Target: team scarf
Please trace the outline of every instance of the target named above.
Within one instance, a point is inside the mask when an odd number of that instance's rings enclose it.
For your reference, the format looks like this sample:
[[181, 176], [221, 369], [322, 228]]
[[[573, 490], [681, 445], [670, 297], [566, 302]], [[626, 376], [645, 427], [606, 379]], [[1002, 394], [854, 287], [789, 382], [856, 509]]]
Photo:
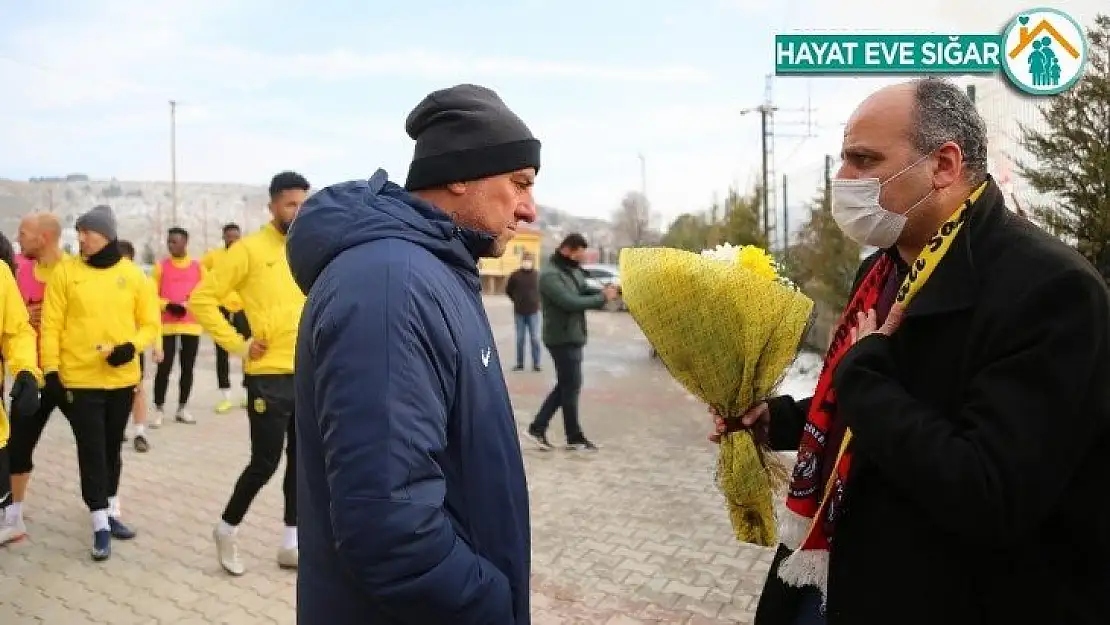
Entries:
[[[860, 283], [841, 316], [829, 347], [808, 412], [786, 501], [786, 509], [781, 522], [782, 543], [794, 552], [780, 563], [778, 575], [784, 582], [796, 586], [815, 586], [826, 598], [829, 551], [834, 535], [852, 462], [852, 431], [846, 427], [838, 450], [828, 448], [830, 436], [836, 429], [837, 411], [835, 391], [832, 386], [833, 374], [838, 363], [851, 347], [851, 330], [855, 325], [858, 313], [875, 309], [887, 280], [896, 269], [894, 260], [885, 253], [872, 266]], [[967, 198], [961, 207], [937, 231], [911, 266], [895, 296], [895, 303], [906, 307], [928, 280], [949, 249], [968, 217], [972, 206], [986, 188], [985, 182]], [[837, 456], [831, 472], [826, 476], [822, 470], [827, 454], [836, 452]]]

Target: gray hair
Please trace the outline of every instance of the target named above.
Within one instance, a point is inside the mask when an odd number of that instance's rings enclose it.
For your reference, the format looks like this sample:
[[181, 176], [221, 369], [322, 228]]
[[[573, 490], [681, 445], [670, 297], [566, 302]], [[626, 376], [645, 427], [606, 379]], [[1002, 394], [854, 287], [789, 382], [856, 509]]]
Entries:
[[987, 155], [987, 135], [985, 123], [970, 97], [958, 86], [947, 80], [933, 77], [928, 77], [914, 81], [914, 121], [911, 138], [914, 148], [921, 153], [927, 153], [950, 141], [959, 146], [962, 151], [967, 178], [974, 184], [986, 179], [988, 166]]

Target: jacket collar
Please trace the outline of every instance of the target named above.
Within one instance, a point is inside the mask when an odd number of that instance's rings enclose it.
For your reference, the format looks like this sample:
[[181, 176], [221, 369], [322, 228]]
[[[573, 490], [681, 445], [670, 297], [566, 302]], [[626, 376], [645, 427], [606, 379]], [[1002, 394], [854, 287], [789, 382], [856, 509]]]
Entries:
[[570, 271], [580, 268], [580, 264], [572, 260], [557, 251], [551, 255], [549, 260], [551, 264], [565, 271]]
[[[453, 237], [459, 240], [464, 246], [473, 262], [473, 266], [465, 268], [476, 277], [479, 272], [477, 263], [490, 249], [496, 240], [493, 235], [457, 225], [447, 212], [420, 197], [389, 182], [387, 173], [383, 169], [379, 169], [366, 181], [371, 195], [381, 195], [387, 184], [393, 186], [404, 203], [415, 209], [412, 218], [426, 220], [441, 231], [445, 239]], [[437, 214], [445, 219], [428, 219], [428, 213]], [[480, 281], [476, 286], [480, 291]], [[411, 226], [413, 222], [406, 220]]]
[[980, 291], [979, 280], [976, 270], [974, 254], [985, 235], [1011, 217], [1001, 191], [992, 178], [988, 177], [987, 185], [978, 199], [972, 205], [965, 225], [953, 241], [952, 245], [927, 282], [923, 285], [906, 311], [906, 317], [921, 317], [965, 310], [973, 306]]

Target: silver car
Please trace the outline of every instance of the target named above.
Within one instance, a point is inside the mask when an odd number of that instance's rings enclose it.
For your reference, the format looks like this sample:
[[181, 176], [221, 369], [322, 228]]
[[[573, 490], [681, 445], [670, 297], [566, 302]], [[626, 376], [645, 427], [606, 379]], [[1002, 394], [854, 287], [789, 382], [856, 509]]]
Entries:
[[[609, 285], [615, 285], [619, 290], [621, 283], [619, 269], [616, 265], [606, 264], [583, 264], [582, 269], [587, 273], [587, 285], [595, 289], [600, 290]], [[628, 309], [621, 298], [618, 298], [614, 304], [607, 305], [606, 309], [626, 311]]]

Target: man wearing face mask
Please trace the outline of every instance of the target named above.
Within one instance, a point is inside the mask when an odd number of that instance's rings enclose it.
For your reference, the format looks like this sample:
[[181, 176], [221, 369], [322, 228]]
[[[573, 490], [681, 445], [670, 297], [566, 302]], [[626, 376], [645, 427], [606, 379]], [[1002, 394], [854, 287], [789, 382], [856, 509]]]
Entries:
[[716, 433], [739, 427], [755, 428], [778, 450], [799, 450], [783, 521], [783, 538], [755, 618], [758, 625], [931, 625], [1104, 624], [1110, 611], [1110, 500], [1104, 497], [1106, 448], [1110, 444], [1110, 296], [1099, 274], [1073, 250], [1007, 209], [998, 186], [987, 174], [985, 125], [961, 88], [940, 79], [925, 79], [882, 89], [860, 104], [845, 129], [842, 166], [832, 187], [833, 215], [844, 232], [859, 243], [881, 248], [862, 264], [812, 399], [775, 398], [755, 408], [736, 423], [718, 423]]
[[[224, 350], [244, 358], [247, 391], [251, 449], [249, 463], [236, 482], [231, 496], [213, 532], [219, 564], [231, 575], [240, 576], [246, 571], [238, 550], [238, 527], [256, 496], [277, 470], [284, 448], [286, 463], [283, 485], [284, 500], [284, 528], [276, 562], [283, 569], [297, 569], [299, 556], [297, 533], [296, 441], [293, 416], [293, 376], [294, 350], [304, 297], [291, 276], [286, 254], [286, 233], [309, 192], [309, 182], [299, 174], [287, 170], [274, 176], [269, 187], [271, 221], [256, 232], [244, 237], [227, 249], [226, 255], [207, 272], [189, 298], [189, 307], [200, 324]], [[233, 292], [240, 296], [252, 339], [245, 338], [221, 311], [220, 306]]]
[[510, 275], [505, 287], [505, 293], [513, 303], [516, 338], [516, 356], [513, 371], [524, 371], [526, 337], [530, 348], [534, 371], [541, 371], [541, 360], [539, 334], [539, 309], [540, 305], [539, 282], [539, 274], [534, 267], [534, 259], [529, 252], [522, 256], [521, 267]]
[[540, 164], [540, 143], [521, 119], [490, 89], [467, 83], [429, 93], [408, 116], [405, 131], [416, 143], [404, 189], [388, 180], [386, 172], [327, 187], [310, 199], [289, 234], [290, 267], [308, 297], [297, 345], [296, 397], [301, 468], [301, 538], [306, 551], [298, 577], [298, 622], [337, 625], [529, 625], [530, 537], [527, 484], [511, 404], [481, 295], [477, 259], [501, 257], [520, 223], [536, 219], [533, 187]]

